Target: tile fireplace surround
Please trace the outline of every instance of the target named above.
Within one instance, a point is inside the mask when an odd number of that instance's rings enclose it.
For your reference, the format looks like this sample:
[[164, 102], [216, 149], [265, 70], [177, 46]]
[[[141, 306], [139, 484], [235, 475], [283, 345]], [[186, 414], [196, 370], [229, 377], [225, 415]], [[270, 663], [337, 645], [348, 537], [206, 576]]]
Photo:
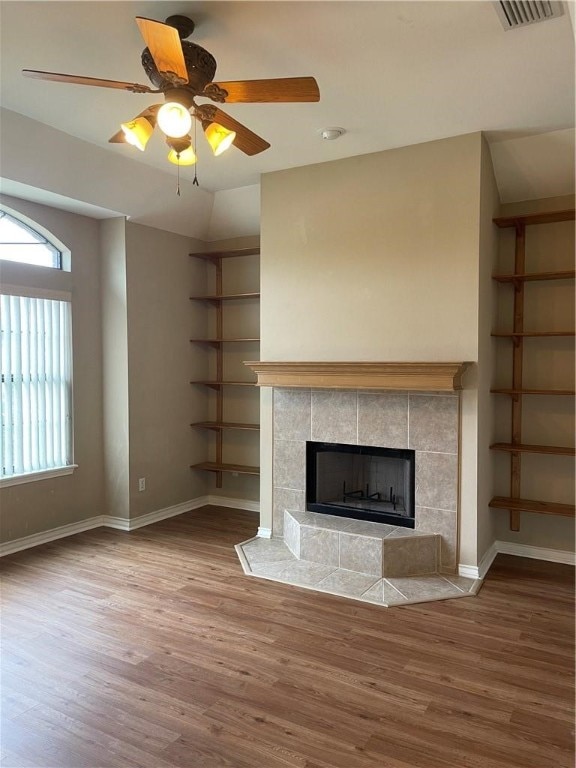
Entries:
[[[383, 374], [381, 380], [358, 378], [358, 388], [347, 388], [355, 379], [341, 376], [343, 364], [332, 364], [332, 378], [327, 378], [327, 364], [322, 364], [322, 375], [315, 378], [313, 364], [307, 364], [306, 375], [295, 379], [293, 369], [287, 386], [273, 386], [273, 515], [271, 539], [255, 538], [236, 547], [245, 573], [386, 606], [472, 595], [477, 591], [481, 582], [457, 576], [460, 430], [460, 377], [464, 364], [444, 379], [436, 377], [386, 377], [392, 363], [376, 372]], [[312, 441], [409, 449], [415, 450], [415, 489], [416, 521], [415, 530], [379, 523], [368, 522], [305, 511], [306, 443]], [[261, 383], [268, 384], [261, 379], [259, 368], [268, 364], [253, 364]], [[418, 364], [432, 368], [441, 364]], [[281, 385], [287, 380], [281, 376], [277, 380]], [[415, 364], [405, 365], [413, 373]], [[348, 374], [354, 364], [347, 364]]]

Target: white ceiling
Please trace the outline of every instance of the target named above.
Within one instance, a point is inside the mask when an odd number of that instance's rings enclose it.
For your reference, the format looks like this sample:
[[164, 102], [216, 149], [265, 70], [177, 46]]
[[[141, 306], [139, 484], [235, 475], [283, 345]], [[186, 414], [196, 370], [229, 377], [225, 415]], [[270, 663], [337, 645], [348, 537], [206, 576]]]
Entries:
[[[367, 153], [482, 130], [491, 141], [502, 199], [514, 200], [573, 192], [574, 38], [569, 15], [516, 30], [504, 31], [491, 2], [272, 2], [140, 2], [28, 2], [0, 1], [1, 26], [2, 107], [96, 145], [113, 156], [123, 156], [171, 174], [175, 168], [166, 162], [166, 147], [156, 134], [143, 154], [128, 145], [109, 145], [106, 140], [118, 130], [119, 124], [156, 100], [155, 96], [26, 79], [20, 69], [28, 68], [147, 83], [140, 61], [143, 44], [133, 17], [138, 15], [161, 20], [174, 13], [189, 15], [197, 24], [191, 40], [211, 51], [218, 61], [216, 80], [245, 79], [313, 75], [320, 85], [320, 103], [227, 105], [225, 110], [272, 143], [270, 150], [251, 158], [234, 149], [215, 159], [199, 135], [199, 173], [202, 189], [213, 192], [258, 184], [261, 173]], [[335, 141], [322, 140], [318, 132], [326, 126], [343, 126], [347, 134]], [[528, 168], [518, 173], [519, 158], [529, 159]], [[555, 162], [546, 162], [552, 146]], [[192, 168], [181, 171], [191, 180]]]

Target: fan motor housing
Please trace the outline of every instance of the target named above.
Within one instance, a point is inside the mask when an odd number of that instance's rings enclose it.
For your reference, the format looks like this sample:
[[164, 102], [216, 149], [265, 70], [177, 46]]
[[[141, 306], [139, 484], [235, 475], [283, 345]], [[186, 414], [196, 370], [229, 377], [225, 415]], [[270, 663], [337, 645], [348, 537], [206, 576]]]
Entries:
[[[207, 84], [213, 81], [216, 72], [217, 64], [212, 54], [197, 44], [182, 40], [181, 44], [189, 82], [183, 86], [191, 91], [196, 95], [201, 93]], [[142, 65], [150, 81], [161, 91], [174, 88], [174, 83], [158, 71], [149, 49], [145, 48], [142, 54]]]

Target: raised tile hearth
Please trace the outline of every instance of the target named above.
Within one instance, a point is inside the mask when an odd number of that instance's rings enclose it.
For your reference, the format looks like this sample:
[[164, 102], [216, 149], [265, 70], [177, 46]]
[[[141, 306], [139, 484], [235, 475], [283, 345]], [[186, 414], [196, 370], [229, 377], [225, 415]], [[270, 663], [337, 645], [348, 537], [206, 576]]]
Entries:
[[254, 576], [389, 607], [389, 606], [469, 596], [476, 593], [482, 582], [454, 575], [438, 573], [440, 537], [394, 526], [308, 512], [286, 510], [284, 516], [284, 538], [265, 539], [256, 537], [236, 546], [245, 574]]
[[[460, 391], [465, 363], [293, 363], [246, 363], [257, 373], [259, 386], [272, 386], [271, 414], [266, 441], [272, 452], [263, 481], [272, 508], [264, 509], [261, 537], [238, 545], [237, 550], [246, 574], [386, 606], [474, 595], [481, 582], [456, 575], [459, 561], [461, 474], [461, 424]], [[399, 458], [409, 462], [407, 474], [394, 463]], [[363, 459], [344, 460], [348, 454]]]

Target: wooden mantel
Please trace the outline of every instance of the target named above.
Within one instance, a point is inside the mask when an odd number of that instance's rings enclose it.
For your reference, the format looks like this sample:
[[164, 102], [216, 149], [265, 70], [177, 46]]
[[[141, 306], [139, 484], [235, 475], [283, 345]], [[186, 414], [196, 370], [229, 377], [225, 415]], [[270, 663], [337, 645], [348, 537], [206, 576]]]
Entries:
[[462, 389], [461, 379], [463, 373], [470, 363], [464, 362], [275, 362], [249, 361], [244, 364], [257, 374], [257, 386], [334, 389], [362, 389], [436, 391], [452, 391]]

